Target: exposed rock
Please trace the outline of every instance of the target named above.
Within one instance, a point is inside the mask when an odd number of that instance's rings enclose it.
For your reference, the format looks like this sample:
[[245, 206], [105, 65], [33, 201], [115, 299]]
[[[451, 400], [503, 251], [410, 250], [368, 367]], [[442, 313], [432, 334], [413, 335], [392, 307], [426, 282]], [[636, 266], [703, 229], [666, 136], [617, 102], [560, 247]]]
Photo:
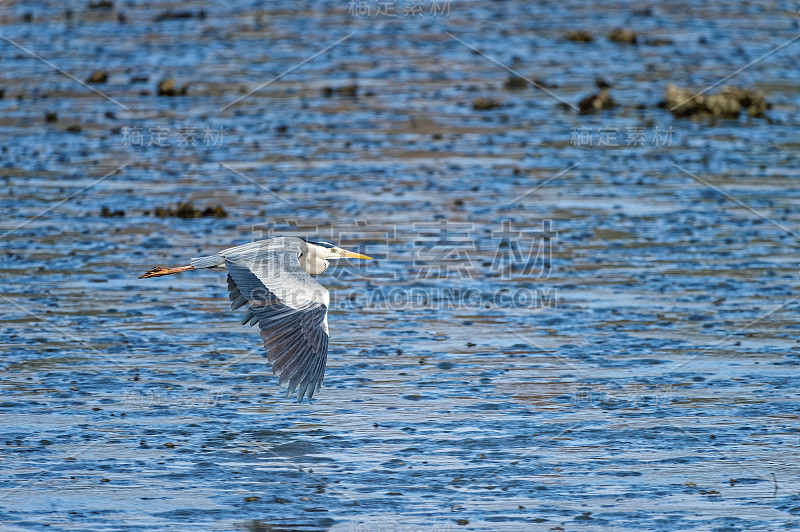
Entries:
[[589, 114], [613, 108], [617, 105], [611, 96], [609, 90], [606, 88], [600, 91], [599, 93], [588, 96], [581, 100], [578, 105], [580, 114]]
[[621, 28], [617, 28], [610, 33], [608, 37], [612, 42], [627, 44], [637, 44], [637, 35], [631, 30]]
[[101, 210], [101, 216], [104, 217], [123, 217], [125, 216], [125, 212], [123, 210], [119, 210], [111, 211], [107, 206], [103, 206]]
[[327, 97], [332, 97], [330, 96], [337, 95], [347, 97], [351, 97], [355, 98], [358, 94], [358, 85], [354, 83], [339, 87], [331, 87], [327, 86], [322, 89], [322, 94]]
[[186, 10], [167, 10], [156, 16], [154, 20], [157, 22], [165, 20], [184, 19], [193, 18], [204, 19], [206, 15], [205, 10], [200, 10], [197, 12]]
[[587, 43], [591, 42], [595, 39], [590, 32], [583, 30], [572, 30], [567, 32], [566, 39], [575, 42]]
[[100, 70], [96, 70], [91, 73], [87, 80], [87, 83], [98, 84], [107, 82], [108, 76], [107, 72]]
[[50, 122], [50, 123], [59, 121], [58, 120], [58, 116], [56, 112], [46, 112], [45, 115], [45, 122]]
[[338, 93], [341, 96], [356, 97], [358, 92], [358, 88], [357, 84], [350, 84], [343, 87], [339, 88]]
[[192, 202], [180, 202], [176, 206], [156, 207], [154, 215], [160, 217], [176, 217], [185, 219], [207, 217], [213, 217], [222, 218], [227, 217], [227, 211], [220, 205], [212, 207], [208, 206], [204, 209], [196, 208]]
[[595, 81], [597, 88], [602, 89], [608, 89], [612, 87], [612, 84], [603, 78], [598, 77]]
[[501, 103], [496, 100], [489, 98], [484, 98], [480, 97], [473, 100], [472, 106], [474, 110], [488, 110], [495, 109], [501, 107]]
[[90, 0], [88, 4], [88, 9], [113, 9], [113, 1], [109, 0]]
[[667, 85], [665, 101], [660, 106], [670, 110], [675, 117], [722, 118], [734, 119], [738, 118], [743, 110], [747, 112], [749, 117], [765, 117], [765, 111], [772, 106], [765, 100], [762, 92], [757, 90], [737, 87], [723, 87], [717, 94], [698, 94], [687, 88], [680, 88], [673, 84]]
[[504, 83], [504, 88], [508, 90], [521, 90], [529, 87], [540, 88], [546, 88], [555, 87], [555, 85], [539, 78], [530, 78], [526, 79], [520, 76], [512, 75]]
[[186, 95], [188, 88], [188, 84], [186, 84], [179, 89], [178, 89], [174, 79], [170, 78], [169, 79], [163, 80], [158, 84], [158, 96], [171, 96]]
[[519, 90], [524, 89], [528, 87], [528, 82], [523, 78], [519, 76], [515, 75], [511, 75], [504, 83], [504, 88], [510, 90]]

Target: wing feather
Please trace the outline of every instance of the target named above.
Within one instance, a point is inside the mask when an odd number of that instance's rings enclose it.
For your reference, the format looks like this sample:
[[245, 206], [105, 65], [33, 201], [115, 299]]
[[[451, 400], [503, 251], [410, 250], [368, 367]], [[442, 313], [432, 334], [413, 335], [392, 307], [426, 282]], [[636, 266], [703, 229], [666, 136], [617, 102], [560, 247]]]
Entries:
[[272, 364], [275, 371], [283, 377], [287, 371], [294, 367], [299, 361], [300, 356], [304, 353], [305, 348], [310, 346], [300, 344], [296, 337], [291, 337], [288, 342], [281, 344], [281, 355]]
[[248, 309], [244, 316], [240, 322], [243, 325], [247, 324], [251, 319], [255, 317], [254, 313], [248, 307]]
[[292, 384], [296, 388], [299, 381], [303, 376], [305, 367], [312, 364], [314, 361], [310, 346], [298, 346], [291, 360], [288, 360], [286, 365], [283, 369], [281, 374], [280, 379], [284, 383], [288, 382], [290, 384], [289, 389], [293, 389]]
[[301, 396], [306, 394], [308, 390], [314, 390], [319, 382], [320, 364], [324, 367], [326, 361], [326, 357], [320, 357], [308, 366], [308, 372], [302, 380], [303, 386], [300, 387], [299, 392]]
[[[327, 324], [328, 292], [303, 269], [298, 260], [300, 241], [295, 245], [276, 249], [277, 245], [267, 240], [264, 245], [249, 244], [220, 252], [228, 271], [228, 287], [232, 310], [249, 305], [241, 323], [253, 325], [258, 323], [268, 360], [281, 385], [287, 385], [287, 397], [297, 391], [298, 403], [306, 396], [310, 399], [321, 387], [327, 358], [328, 341]], [[281, 239], [288, 243], [295, 239]]]

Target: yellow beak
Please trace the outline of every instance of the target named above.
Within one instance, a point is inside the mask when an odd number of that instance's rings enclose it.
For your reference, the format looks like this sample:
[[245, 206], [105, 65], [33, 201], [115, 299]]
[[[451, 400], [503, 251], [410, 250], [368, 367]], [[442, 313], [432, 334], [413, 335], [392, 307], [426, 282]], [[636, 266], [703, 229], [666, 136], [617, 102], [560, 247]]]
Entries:
[[373, 259], [373, 258], [362, 254], [350, 251], [345, 250], [341, 250], [341, 254], [343, 258], [347, 258], [368, 259]]

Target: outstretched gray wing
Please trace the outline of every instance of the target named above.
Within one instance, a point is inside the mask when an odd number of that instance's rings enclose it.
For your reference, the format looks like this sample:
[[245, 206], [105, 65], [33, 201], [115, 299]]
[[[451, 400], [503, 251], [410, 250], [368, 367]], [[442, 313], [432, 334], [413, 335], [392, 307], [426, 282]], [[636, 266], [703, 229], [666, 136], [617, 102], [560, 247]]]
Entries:
[[328, 345], [327, 309], [329, 304], [328, 291], [308, 274], [298, 262], [298, 252], [302, 242], [287, 239], [284, 246], [256, 242], [221, 252], [228, 270], [228, 286], [232, 310], [248, 304], [249, 308], [241, 323], [259, 324], [261, 337], [274, 373], [280, 377], [279, 383], [288, 385], [287, 398], [297, 389], [298, 403], [307, 395], [309, 399], [320, 389], [324, 376]]

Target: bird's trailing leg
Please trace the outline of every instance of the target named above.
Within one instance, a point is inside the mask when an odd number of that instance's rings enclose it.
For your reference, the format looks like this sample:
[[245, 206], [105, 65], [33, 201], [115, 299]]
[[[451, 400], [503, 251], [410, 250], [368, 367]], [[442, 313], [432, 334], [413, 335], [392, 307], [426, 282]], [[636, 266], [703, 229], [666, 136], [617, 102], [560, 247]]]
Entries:
[[188, 266], [176, 267], [171, 268], [155, 267], [148, 271], [144, 274], [138, 277], [139, 279], [146, 278], [162, 276], [192, 270], [194, 270], [194, 266], [189, 265]]

